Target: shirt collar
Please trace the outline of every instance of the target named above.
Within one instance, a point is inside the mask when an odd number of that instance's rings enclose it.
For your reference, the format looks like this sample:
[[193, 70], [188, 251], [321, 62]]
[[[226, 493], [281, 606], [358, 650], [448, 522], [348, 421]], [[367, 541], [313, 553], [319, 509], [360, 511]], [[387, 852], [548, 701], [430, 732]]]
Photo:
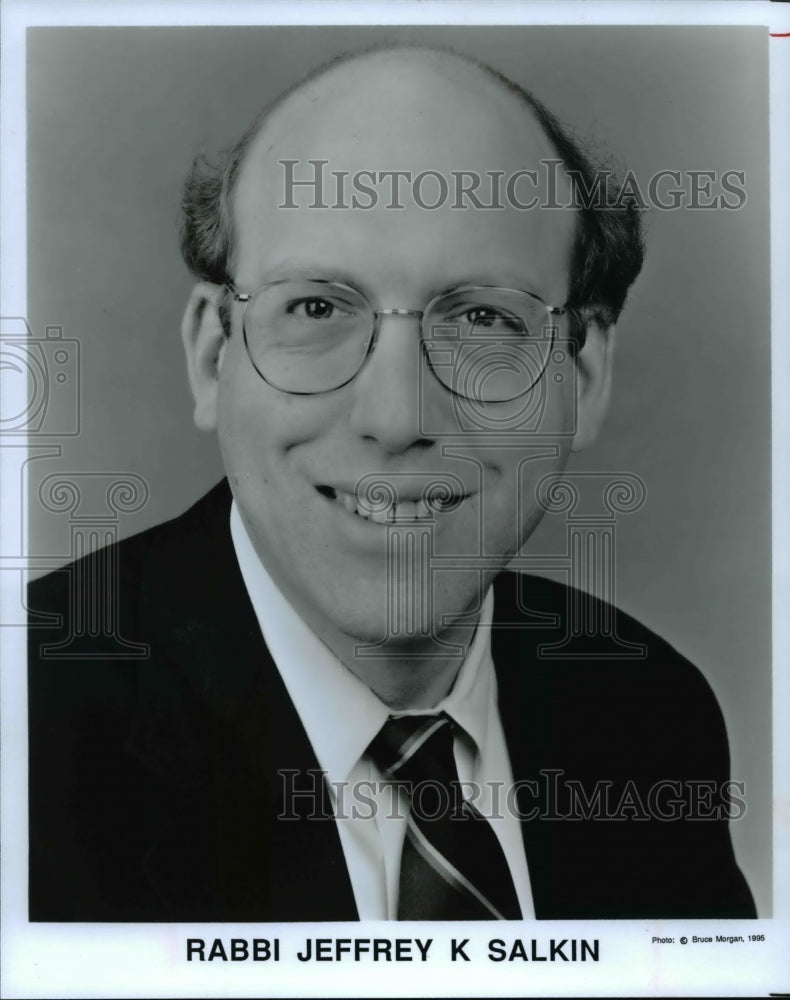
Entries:
[[[234, 501], [231, 507], [230, 524], [231, 536], [242, 576], [265, 641], [299, 715], [322, 770], [326, 771], [330, 781], [345, 781], [391, 713], [390, 709], [321, 642], [287, 600], [272, 579], [255, 551]], [[488, 590], [474, 638], [451, 691], [430, 713], [445, 711], [463, 728], [479, 749], [486, 745], [489, 703], [493, 681], [493, 666], [490, 654], [490, 628], [493, 610], [493, 592]], [[427, 714], [424, 709], [411, 714]]]

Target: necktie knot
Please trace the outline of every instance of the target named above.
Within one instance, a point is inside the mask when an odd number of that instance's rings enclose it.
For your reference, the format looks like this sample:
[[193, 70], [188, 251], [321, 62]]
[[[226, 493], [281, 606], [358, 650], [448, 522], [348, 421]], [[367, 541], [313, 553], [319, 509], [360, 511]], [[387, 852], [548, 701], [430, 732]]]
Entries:
[[[493, 829], [472, 804], [463, 802], [455, 763], [453, 742], [456, 725], [446, 713], [429, 715], [391, 715], [368, 747], [368, 754], [386, 778], [403, 783], [411, 803], [401, 861], [398, 908], [399, 919], [518, 919], [521, 913], [507, 861]], [[431, 789], [441, 808], [425, 813], [423, 793]]]
[[430, 780], [448, 783], [458, 778], [453, 755], [453, 720], [445, 713], [431, 715], [414, 715], [390, 716], [368, 748], [368, 754], [387, 778], [414, 781]]

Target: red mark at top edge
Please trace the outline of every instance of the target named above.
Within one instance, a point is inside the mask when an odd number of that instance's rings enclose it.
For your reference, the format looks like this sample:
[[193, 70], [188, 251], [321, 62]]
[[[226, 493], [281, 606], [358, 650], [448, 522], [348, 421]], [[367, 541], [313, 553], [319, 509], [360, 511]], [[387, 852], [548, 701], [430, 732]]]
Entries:
[[769, 32], [769, 37], [790, 37], [790, 32], [778, 33], [773, 33]]

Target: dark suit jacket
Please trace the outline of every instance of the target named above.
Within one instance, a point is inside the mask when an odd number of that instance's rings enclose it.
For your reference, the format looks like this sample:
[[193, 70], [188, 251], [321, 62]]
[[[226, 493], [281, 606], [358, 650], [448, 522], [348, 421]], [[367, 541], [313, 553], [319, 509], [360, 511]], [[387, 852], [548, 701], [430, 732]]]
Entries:
[[[185, 514], [31, 585], [30, 608], [63, 616], [64, 629], [31, 629], [29, 678], [30, 760], [30, 916], [32, 920], [129, 921], [191, 920], [239, 921], [352, 920], [358, 916], [335, 824], [331, 818], [307, 818], [315, 807], [299, 799], [296, 819], [282, 820], [283, 768], [306, 774], [319, 765], [263, 640], [237, 565], [229, 533], [230, 492], [223, 482]], [[603, 635], [582, 638], [581, 657], [539, 657], [538, 646], [559, 642], [565, 634], [569, 598], [579, 594], [544, 579], [503, 574], [497, 581], [493, 649], [501, 710], [516, 782], [524, 782], [519, 805], [525, 817], [537, 805], [545, 816], [521, 823], [538, 918], [621, 918], [754, 917], [751, 894], [734, 860], [726, 819], [596, 818], [553, 819], [567, 811], [566, 781], [578, 780], [589, 798], [598, 782], [610, 782], [615, 804], [631, 779], [641, 803], [661, 780], [725, 782], [729, 766], [726, 733], [717, 703], [703, 676], [671, 647], [627, 616], [594, 602], [593, 611], [610, 618], [623, 640], [645, 646], [645, 658], [617, 660]], [[146, 659], [107, 658], [107, 637], [89, 636], [85, 620], [68, 641], [68, 658], [53, 658], [78, 605], [85, 613], [93, 592], [107, 594], [106, 575], [122, 638], [149, 646]], [[547, 785], [558, 781], [558, 802], [547, 800]], [[716, 806], [719, 792], [702, 800]]]

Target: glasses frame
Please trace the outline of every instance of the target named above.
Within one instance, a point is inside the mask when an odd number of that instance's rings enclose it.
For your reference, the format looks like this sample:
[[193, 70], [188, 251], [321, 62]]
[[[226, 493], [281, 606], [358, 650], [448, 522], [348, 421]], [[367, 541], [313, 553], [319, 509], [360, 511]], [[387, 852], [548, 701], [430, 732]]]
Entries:
[[[242, 333], [246, 351], [251, 364], [261, 379], [273, 388], [288, 395], [303, 396], [323, 395], [345, 387], [359, 375], [375, 349], [379, 334], [382, 316], [418, 317], [420, 324], [420, 343], [423, 356], [428, 367], [435, 379], [446, 391], [459, 398], [481, 402], [446, 385], [437, 374], [431, 361], [423, 323], [424, 318], [438, 301], [447, 296], [474, 289], [486, 289], [524, 294], [538, 302], [545, 308], [548, 317], [565, 315], [576, 310], [568, 306], [551, 306], [536, 294], [523, 289], [516, 289], [503, 286], [479, 284], [463, 285], [435, 295], [422, 310], [397, 308], [375, 309], [366, 295], [360, 290], [350, 285], [329, 279], [299, 278], [284, 278], [263, 283], [250, 293], [240, 292], [230, 280], [223, 285], [231, 295], [234, 301], [244, 306], [242, 318]], [[247, 306], [252, 299], [267, 288], [290, 283], [296, 280], [308, 281], [312, 284], [329, 285], [351, 292], [365, 301], [371, 309], [373, 321], [365, 350], [358, 366], [351, 376], [332, 388], [308, 391], [286, 389], [272, 381], [259, 368], [250, 349], [246, 326]], [[490, 406], [495, 402], [510, 402], [526, 394], [540, 381], [545, 371], [556, 340], [556, 325], [550, 324], [551, 336], [545, 360], [539, 374], [524, 390], [507, 400], [486, 402]]]

